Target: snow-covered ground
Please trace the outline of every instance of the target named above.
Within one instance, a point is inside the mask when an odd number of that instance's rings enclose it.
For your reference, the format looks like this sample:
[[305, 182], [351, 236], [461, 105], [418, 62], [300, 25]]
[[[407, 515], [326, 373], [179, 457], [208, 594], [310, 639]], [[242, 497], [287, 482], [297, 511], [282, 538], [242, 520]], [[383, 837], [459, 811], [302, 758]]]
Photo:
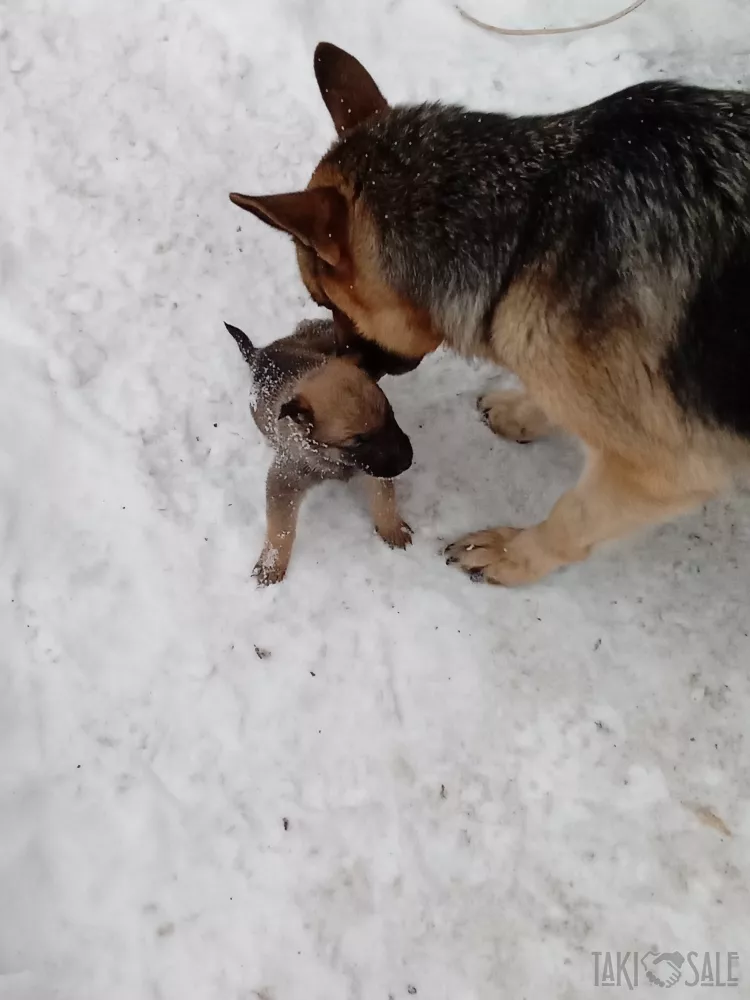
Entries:
[[[249, 575], [262, 540], [264, 474], [269, 455], [248, 415], [246, 369], [222, 322], [235, 322], [263, 344], [315, 312], [303, 293], [288, 241], [229, 204], [227, 191], [271, 192], [302, 185], [333, 134], [311, 75], [314, 44], [327, 38], [358, 54], [394, 102], [441, 97], [487, 108], [543, 110], [573, 106], [652, 75], [750, 85], [750, 7], [745, 0], [654, 0], [612, 28], [560, 38], [502, 39], [462, 22], [448, 0], [11, 0], [0, 4], [0, 539], [0, 999], [5, 1000], [328, 1000], [585, 1000], [603, 995], [594, 985], [593, 950], [742, 950], [745, 991], [750, 990], [750, 679], [750, 496], [743, 492], [522, 591], [475, 586], [439, 558], [441, 545], [472, 527], [537, 520], [577, 473], [579, 454], [563, 439], [523, 448], [498, 441], [478, 420], [473, 401], [491, 373], [445, 355], [384, 386], [415, 448], [416, 463], [398, 484], [416, 544], [406, 553], [389, 551], [371, 532], [361, 492], [336, 485], [321, 488], [305, 505], [289, 578], [278, 588], [259, 592]], [[583, 20], [610, 13], [625, 0], [465, 0], [473, 14], [514, 26]]]

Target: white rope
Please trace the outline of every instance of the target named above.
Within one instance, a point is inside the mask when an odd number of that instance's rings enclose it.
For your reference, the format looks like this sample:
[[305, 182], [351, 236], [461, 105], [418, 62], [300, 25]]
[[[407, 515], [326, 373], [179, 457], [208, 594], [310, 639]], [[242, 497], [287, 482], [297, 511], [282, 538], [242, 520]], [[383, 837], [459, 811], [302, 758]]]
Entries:
[[520, 29], [506, 28], [490, 24], [479, 20], [456, 4], [456, 9], [462, 17], [476, 26], [491, 32], [507, 36], [553, 35], [589, 30], [610, 24], [630, 14], [644, 4], [647, 0], [636, 0], [629, 6], [606, 18], [592, 22], [574, 26], [531, 29]]

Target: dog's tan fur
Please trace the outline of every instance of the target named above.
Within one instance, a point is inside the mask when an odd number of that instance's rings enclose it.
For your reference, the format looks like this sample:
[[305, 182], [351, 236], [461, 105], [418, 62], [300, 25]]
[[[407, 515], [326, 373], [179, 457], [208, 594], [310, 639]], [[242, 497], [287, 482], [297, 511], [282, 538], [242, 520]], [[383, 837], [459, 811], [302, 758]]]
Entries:
[[[678, 407], [659, 371], [659, 359], [651, 345], [663, 344], [664, 303], [670, 301], [671, 287], [654, 288], [644, 284], [638, 315], [619, 315], [620, 335], [607, 338], [603, 355], [581, 345], [580, 333], [566, 311], [564, 294], [536, 268], [532, 279], [522, 276], [510, 283], [494, 314], [489, 347], [465, 343], [434, 327], [429, 315], [404, 299], [384, 278], [375, 228], [364, 197], [357, 197], [334, 163], [325, 159], [314, 173], [306, 193], [301, 193], [308, 214], [319, 218], [315, 225], [269, 213], [266, 198], [244, 198], [237, 203], [295, 236], [302, 279], [316, 302], [338, 308], [352, 320], [361, 334], [393, 352], [416, 358], [428, 354], [442, 343], [464, 354], [488, 357], [519, 375], [526, 390], [486, 394], [479, 402], [493, 431], [514, 440], [533, 440], [558, 427], [582, 439], [589, 453], [586, 469], [578, 485], [559, 500], [544, 523], [525, 529], [498, 528], [465, 536], [447, 549], [450, 560], [492, 582], [510, 585], [530, 583], [561, 566], [584, 559], [595, 546], [649, 524], [666, 520], [709, 499], [728, 484], [733, 456], [745, 447], [734, 438], [691, 421]], [[359, 117], [382, 113], [382, 97], [368, 76], [345, 63], [346, 106], [356, 108]], [[337, 109], [343, 86], [340, 82], [326, 101], [339, 131], [357, 123]], [[648, 328], [649, 303], [658, 297], [659, 336]], [[341, 67], [329, 66], [318, 73], [333, 80]]]
[[490, 390], [479, 397], [478, 406], [491, 430], [499, 436], [524, 444], [544, 438], [555, 430], [554, 425], [524, 389], [505, 389], [503, 390]]
[[[285, 578], [294, 545], [300, 506], [306, 491], [298, 479], [290, 479], [288, 475], [279, 474], [279, 470], [273, 469], [267, 478], [266, 491], [266, 534], [262, 550], [253, 571], [254, 576], [260, 585], [265, 586], [280, 582]], [[412, 543], [411, 529], [401, 517], [393, 481], [363, 477], [369, 499], [371, 516], [374, 528], [381, 539], [392, 548], [404, 549]]]
[[311, 178], [308, 192], [334, 189], [343, 196], [335, 226], [344, 236], [337, 249], [339, 264], [334, 268], [322, 266], [317, 250], [298, 242], [298, 261], [302, 278], [313, 299], [320, 304], [333, 304], [344, 314], [369, 338], [384, 348], [402, 356], [420, 358], [439, 347], [442, 339], [433, 329], [427, 312], [416, 308], [399, 294], [384, 280], [380, 266], [377, 237], [372, 219], [362, 199], [355, 200], [350, 186], [336, 169], [328, 164], [322, 164]]
[[285, 577], [294, 544], [299, 510], [304, 496], [315, 485], [330, 480], [347, 481], [360, 472], [368, 483], [371, 511], [376, 531], [390, 546], [404, 548], [411, 542], [411, 532], [398, 513], [394, 484], [373, 478], [400, 475], [412, 462], [411, 442], [396, 423], [390, 404], [377, 382], [381, 366], [389, 367], [392, 359], [368, 356], [377, 368], [373, 375], [361, 365], [368, 360], [334, 322], [308, 321], [300, 324], [294, 334], [257, 349], [239, 328], [227, 326], [248, 365], [253, 388], [249, 405], [256, 424], [275, 451], [266, 484], [266, 537], [253, 574], [261, 585], [275, 584]]
[[593, 365], [561, 307], [550, 301], [550, 288], [516, 283], [509, 291], [494, 319], [492, 339], [496, 360], [520, 376], [526, 389], [485, 395], [479, 402], [493, 431], [514, 440], [533, 440], [559, 427], [580, 438], [588, 450], [585, 472], [576, 487], [561, 497], [543, 523], [524, 530], [501, 528], [468, 534], [448, 548], [447, 555], [469, 572], [481, 570], [486, 581], [508, 585], [530, 583], [562, 566], [585, 559], [595, 545], [615, 539], [648, 525], [665, 521], [709, 499], [728, 485], [731, 442], [685, 420], [667, 389], [655, 376], [656, 362], [649, 354], [647, 332], [633, 324], [620, 337], [610, 338], [608, 355]]
[[368, 477], [364, 480], [369, 496], [371, 516], [377, 533], [390, 547], [402, 549], [411, 544], [411, 529], [401, 518], [399, 513], [394, 484], [392, 480], [385, 480]]
[[[358, 366], [354, 358], [330, 358], [295, 384], [295, 399], [300, 407], [314, 416], [316, 447], [335, 449], [346, 445], [354, 436], [378, 432], [387, 416], [386, 398], [376, 384]], [[294, 463], [283, 459], [283, 450], [276, 457], [267, 479], [266, 494], [266, 536], [261, 554], [254, 569], [254, 576], [262, 586], [277, 583], [285, 577], [294, 544], [299, 510], [303, 497], [315, 479], [295, 472]], [[366, 478], [373, 524], [379, 536], [392, 547], [404, 548], [411, 543], [411, 530], [400, 517], [393, 482]], [[313, 452], [307, 456], [314, 461]]]
[[266, 533], [262, 550], [253, 569], [253, 576], [262, 587], [281, 582], [286, 575], [296, 536], [296, 531], [300, 506], [305, 493], [295, 480], [291, 481], [276, 468], [271, 468], [266, 483]]
[[356, 435], [372, 432], [381, 426], [386, 412], [386, 399], [374, 383], [357, 365], [355, 359], [343, 358], [334, 358], [304, 378], [297, 384], [297, 397], [315, 416], [316, 440], [324, 445], [340, 445]]

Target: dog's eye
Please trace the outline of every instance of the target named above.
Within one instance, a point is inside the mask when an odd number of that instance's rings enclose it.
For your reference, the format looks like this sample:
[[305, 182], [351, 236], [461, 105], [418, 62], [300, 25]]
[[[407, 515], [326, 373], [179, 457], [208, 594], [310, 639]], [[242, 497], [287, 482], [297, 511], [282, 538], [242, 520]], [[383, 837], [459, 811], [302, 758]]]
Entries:
[[347, 446], [351, 448], [356, 448], [365, 446], [371, 443], [375, 435], [371, 432], [369, 433], [364, 433], [355, 435], [351, 438], [350, 438]]

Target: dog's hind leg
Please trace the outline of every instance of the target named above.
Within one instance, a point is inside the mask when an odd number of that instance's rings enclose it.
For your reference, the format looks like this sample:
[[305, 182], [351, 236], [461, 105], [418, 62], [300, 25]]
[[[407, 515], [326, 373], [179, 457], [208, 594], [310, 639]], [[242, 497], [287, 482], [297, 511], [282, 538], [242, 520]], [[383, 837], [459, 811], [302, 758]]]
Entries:
[[617, 455], [601, 452], [592, 454], [579, 484], [560, 498], [545, 521], [527, 529], [496, 528], [470, 534], [453, 543], [446, 551], [449, 563], [455, 563], [476, 579], [507, 586], [532, 583], [558, 568], [585, 559], [596, 545], [628, 534], [642, 527], [668, 520], [706, 501], [726, 486], [726, 475], [721, 463], [703, 459], [696, 455], [688, 455], [682, 463], [661, 456], [647, 465], [624, 459]]
[[402, 520], [398, 510], [393, 480], [376, 479], [368, 476], [366, 479], [373, 522], [377, 533], [389, 546], [403, 549], [412, 543], [412, 532], [408, 524]]
[[539, 407], [523, 389], [488, 390], [478, 399], [478, 407], [486, 423], [494, 433], [502, 437], [522, 443], [528, 443], [550, 434], [554, 428], [553, 424]]

